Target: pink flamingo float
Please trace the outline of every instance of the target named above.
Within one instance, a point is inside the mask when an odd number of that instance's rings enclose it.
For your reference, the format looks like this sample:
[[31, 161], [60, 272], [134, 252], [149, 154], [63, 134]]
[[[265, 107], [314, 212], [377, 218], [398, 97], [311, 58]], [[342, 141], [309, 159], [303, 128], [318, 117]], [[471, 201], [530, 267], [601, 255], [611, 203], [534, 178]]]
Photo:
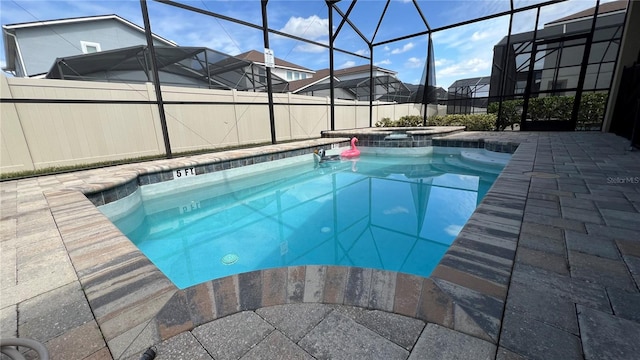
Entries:
[[359, 140], [355, 137], [354, 136], [351, 140], [351, 148], [342, 152], [340, 156], [344, 158], [354, 158], [359, 156], [360, 154], [360, 150], [356, 148], [356, 147], [355, 143]]

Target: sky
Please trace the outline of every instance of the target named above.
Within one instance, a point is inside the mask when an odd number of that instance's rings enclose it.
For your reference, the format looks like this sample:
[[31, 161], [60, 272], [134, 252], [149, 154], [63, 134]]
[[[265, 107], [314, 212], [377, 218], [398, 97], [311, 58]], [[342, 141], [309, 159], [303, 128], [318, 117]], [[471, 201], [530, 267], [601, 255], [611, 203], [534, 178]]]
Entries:
[[[424, 19], [411, 0], [391, 0], [380, 22], [386, 0], [358, 0], [348, 17], [364, 37], [375, 44], [427, 31], [426, 21], [432, 31], [436, 72], [436, 85], [447, 89], [455, 80], [481, 76], [490, 76], [494, 45], [508, 33], [509, 15], [446, 30], [437, 30], [442, 27], [509, 10], [510, 0], [416, 0]], [[154, 1], [147, 1], [152, 32], [183, 46], [200, 46], [235, 55], [251, 50], [264, 51], [263, 32], [246, 26], [181, 9]], [[75, 17], [115, 14], [143, 27], [140, 0], [47, 0], [0, 0], [0, 19], [3, 25]], [[329, 14], [325, 0], [269, 0], [267, 8], [269, 28], [328, 45]], [[427, 35], [422, 35], [373, 46], [373, 61], [376, 66], [395, 71], [402, 81], [417, 84], [421, 79], [427, 55]], [[272, 34], [269, 38], [270, 47], [278, 58], [315, 70], [329, 68], [329, 53], [326, 48]], [[258, 25], [262, 25], [260, 0], [202, 0], [194, 1], [180, 0], [181, 3]], [[340, 52], [334, 52], [334, 67], [338, 69], [352, 66], [369, 64], [369, 47], [362, 37], [346, 22], [336, 37], [334, 47], [367, 57], [363, 58]], [[546, 23], [595, 5], [595, 0], [567, 0], [543, 8], [540, 15], [539, 29]], [[535, 23], [536, 10], [514, 14], [513, 33], [532, 31]], [[515, 9], [547, 0], [514, 0]], [[343, 0], [337, 4], [343, 13], [347, 12], [351, 4], [351, 0]], [[343, 17], [333, 11], [333, 29], [337, 29]], [[5, 54], [2, 50], [0, 65], [5, 66]]]

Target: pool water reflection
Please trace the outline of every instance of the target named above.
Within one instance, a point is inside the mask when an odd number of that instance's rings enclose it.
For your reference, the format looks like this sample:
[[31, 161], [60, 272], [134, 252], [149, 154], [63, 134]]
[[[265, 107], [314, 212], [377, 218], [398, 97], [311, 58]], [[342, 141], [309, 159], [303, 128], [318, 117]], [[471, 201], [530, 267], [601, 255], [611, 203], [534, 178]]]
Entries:
[[[458, 155], [434, 155], [418, 157], [389, 157], [363, 156], [353, 161], [340, 161], [317, 164], [310, 160], [256, 175], [227, 179], [218, 175], [217, 180], [161, 196], [145, 196], [144, 187], [131, 196], [138, 198], [129, 215], [113, 221], [139, 248], [154, 263], [181, 289], [209, 280], [243, 272], [277, 267], [303, 265], [338, 265], [374, 268], [428, 276], [435, 267], [495, 180], [501, 168], [491, 167], [484, 171], [477, 165], [465, 166]], [[174, 186], [171, 181], [161, 186]]]

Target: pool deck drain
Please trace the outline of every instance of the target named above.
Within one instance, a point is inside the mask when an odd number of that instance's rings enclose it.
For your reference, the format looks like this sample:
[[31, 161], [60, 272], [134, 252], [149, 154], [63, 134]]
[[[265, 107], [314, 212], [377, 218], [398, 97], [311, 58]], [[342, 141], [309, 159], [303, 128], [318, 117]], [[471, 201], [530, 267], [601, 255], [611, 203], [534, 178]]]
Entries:
[[[139, 168], [162, 169], [197, 162], [199, 157], [136, 164], [0, 183], [1, 285], [0, 289], [1, 337], [30, 337], [45, 343], [54, 359], [136, 359], [149, 345], [158, 345], [158, 359], [295, 358], [390, 358], [585, 359], [600, 358], [630, 359], [640, 352], [640, 211], [640, 151], [628, 151], [628, 141], [608, 133], [551, 133], [463, 132], [441, 138], [448, 146], [477, 146], [479, 139], [500, 149], [520, 144], [507, 166], [457, 238], [430, 278], [359, 268], [312, 266], [274, 269], [228, 277], [178, 291], [80, 192], [128, 183], [140, 173]], [[214, 156], [229, 158], [243, 154], [236, 152]], [[301, 144], [282, 144], [275, 147], [293, 147]]]

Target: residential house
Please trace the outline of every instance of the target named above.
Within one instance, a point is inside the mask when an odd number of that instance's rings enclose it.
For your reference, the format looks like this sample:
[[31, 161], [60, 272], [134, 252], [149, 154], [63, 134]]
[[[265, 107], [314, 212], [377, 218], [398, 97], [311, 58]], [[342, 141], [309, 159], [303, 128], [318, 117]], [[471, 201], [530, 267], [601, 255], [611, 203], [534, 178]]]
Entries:
[[457, 80], [448, 88], [447, 101], [447, 114], [459, 114], [482, 113], [486, 113], [488, 104], [489, 89], [490, 83], [490, 77], [484, 76]]
[[[3, 25], [3, 38], [5, 46], [6, 64], [3, 70], [9, 72], [18, 77], [43, 77], [49, 72], [55, 59], [78, 55], [96, 53], [135, 46], [146, 45], [145, 29], [114, 14], [106, 15], [61, 19]], [[154, 34], [154, 45], [173, 47], [178, 46], [171, 41]]]
[[[316, 72], [307, 68], [301, 66], [284, 60], [277, 57], [274, 58], [275, 67], [272, 69], [271, 74], [287, 81], [292, 81], [304, 79], [313, 78]], [[254, 50], [250, 50], [250, 51], [234, 56], [239, 59], [245, 60], [262, 67], [261, 75], [265, 76], [266, 72], [264, 71], [265, 65], [264, 61], [265, 61], [264, 53]]]
[[[7, 63], [5, 70], [19, 77], [42, 77], [52, 79], [135, 83], [152, 81], [153, 76], [149, 61], [150, 53], [147, 47], [145, 32], [143, 28], [116, 15], [95, 16], [3, 25], [3, 33]], [[243, 91], [266, 91], [267, 85], [264, 52], [253, 50], [234, 56], [203, 47], [182, 47], [157, 35], [153, 35], [160, 82], [165, 85], [211, 88], [216, 89], [235, 89]], [[319, 96], [329, 96], [329, 69], [315, 71], [276, 57], [275, 66], [272, 70], [272, 88], [274, 92], [289, 92]], [[363, 65], [334, 71], [337, 86], [335, 90], [336, 98], [345, 99], [369, 100], [370, 66]], [[375, 66], [373, 70], [374, 84], [374, 100], [402, 102], [409, 101], [411, 92], [397, 77], [396, 72]]]
[[[523, 99], [525, 110], [530, 98], [553, 96], [570, 96], [592, 92], [608, 93], [610, 89], [626, 16], [627, 0], [599, 3], [596, 24], [591, 34], [595, 7], [587, 9], [545, 24], [543, 28], [524, 33], [512, 34], [509, 38], [505, 36], [494, 48], [494, 54], [489, 93], [490, 102], [502, 99]], [[523, 117], [530, 126], [522, 129], [534, 129], [535, 124], [527, 120], [533, 116], [524, 110]], [[564, 126], [570, 122], [565, 121], [558, 126]], [[582, 64], [586, 54], [587, 62]], [[570, 114], [575, 119], [576, 114]], [[548, 128], [548, 122], [544, 125]]]
[[[371, 68], [368, 64], [358, 66], [334, 70], [334, 94], [335, 98], [343, 99], [369, 101], [370, 96]], [[373, 66], [373, 80], [374, 84], [373, 100], [396, 102], [407, 102], [411, 96], [411, 92], [407, 86], [397, 78], [397, 72], [379, 67]], [[293, 93], [315, 96], [330, 96], [330, 69], [323, 69], [316, 71], [315, 77], [289, 82], [289, 90]]]
[[[95, 16], [3, 25], [7, 65], [3, 70], [19, 77], [36, 77], [54, 79], [133, 83], [152, 81], [153, 77], [149, 60], [150, 56], [144, 28], [116, 15]], [[165, 85], [209, 88], [214, 89], [236, 89], [244, 91], [267, 91], [263, 56], [256, 62], [258, 51], [252, 51], [236, 57], [203, 47], [182, 47], [153, 33], [154, 44], [160, 82]], [[287, 82], [277, 75], [286, 76], [288, 71], [296, 70], [296, 74], [314, 74], [310, 70], [276, 58], [277, 70], [272, 78], [274, 92], [287, 92]]]

